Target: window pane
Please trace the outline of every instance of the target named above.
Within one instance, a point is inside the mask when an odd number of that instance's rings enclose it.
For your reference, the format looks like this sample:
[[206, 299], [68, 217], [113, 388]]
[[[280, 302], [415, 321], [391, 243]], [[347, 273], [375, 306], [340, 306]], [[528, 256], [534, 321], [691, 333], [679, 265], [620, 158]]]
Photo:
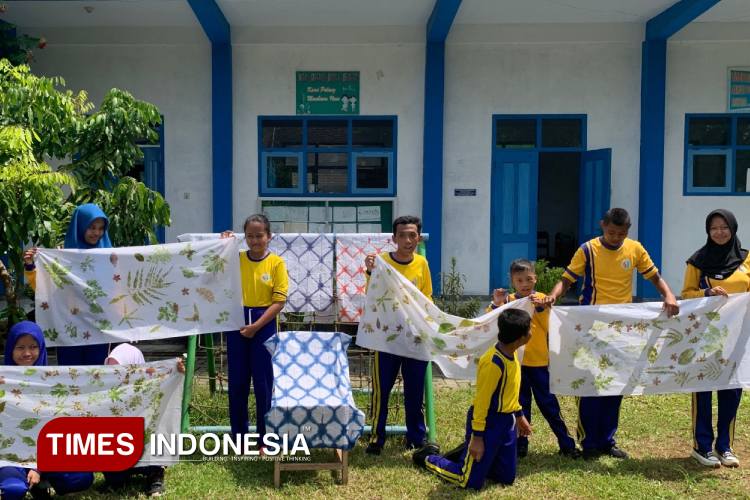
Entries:
[[750, 146], [750, 118], [739, 118], [738, 121], [737, 137], [737, 141], [738, 145]]
[[336, 120], [327, 120], [323, 121], [308, 121], [307, 142], [309, 146], [316, 147], [334, 147], [347, 145], [347, 122]]
[[267, 157], [267, 180], [268, 188], [285, 189], [291, 189], [298, 188], [299, 184], [299, 172], [298, 157], [294, 156], [283, 157], [279, 156]]
[[727, 186], [726, 173], [726, 161], [727, 157], [724, 155], [707, 155], [693, 155], [693, 172], [692, 187], [723, 187]]
[[298, 120], [263, 120], [262, 125], [262, 137], [263, 147], [268, 148], [280, 148], [302, 146], [302, 122]]
[[729, 145], [731, 134], [731, 129], [730, 118], [690, 118], [689, 123], [689, 144], [695, 146]]
[[307, 176], [308, 192], [313, 193], [343, 193], [347, 192], [348, 167], [349, 155], [346, 153], [308, 153], [307, 158]]
[[536, 120], [531, 119], [529, 120], [498, 120], [496, 128], [496, 146], [504, 148], [534, 148], [536, 145]]
[[389, 120], [354, 120], [352, 126], [352, 145], [357, 146], [387, 148], [393, 147], [393, 123]]
[[542, 119], [542, 147], [581, 147], [582, 143], [582, 123], [580, 119]]
[[389, 168], [388, 163], [390, 158], [382, 156], [378, 157], [362, 156], [358, 156], [356, 165], [357, 173], [356, 177], [357, 181], [356, 189], [388, 189], [388, 185], [389, 177], [388, 172]]
[[750, 151], [738, 151], [736, 158], [736, 169], [735, 192], [748, 192], [750, 191], [748, 183], [748, 171], [750, 168]]

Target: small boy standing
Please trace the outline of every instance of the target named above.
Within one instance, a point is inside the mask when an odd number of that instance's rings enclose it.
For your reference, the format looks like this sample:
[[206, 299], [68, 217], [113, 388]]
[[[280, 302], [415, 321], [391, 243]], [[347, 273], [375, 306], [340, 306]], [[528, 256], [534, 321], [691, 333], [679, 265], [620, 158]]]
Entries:
[[517, 434], [525, 437], [531, 434], [532, 430], [523, 413], [519, 400], [519, 393], [521, 381], [521, 367], [516, 354], [517, 349], [526, 344], [532, 336], [530, 329], [531, 319], [528, 313], [521, 310], [507, 309], [498, 316], [498, 342], [481, 357], [478, 366], [476, 383], [477, 387], [473, 405], [468, 409], [464, 447], [457, 461], [432, 453], [436, 446], [428, 445], [416, 452], [413, 457], [414, 462], [450, 482], [465, 488], [481, 489], [487, 479], [509, 486], [515, 481], [517, 460]]
[[[526, 419], [531, 423], [532, 394], [541, 412], [558, 440], [559, 454], [573, 458], [579, 458], [581, 454], [562, 417], [560, 406], [556, 396], [550, 392], [549, 375], [549, 357], [548, 338], [550, 309], [542, 305], [545, 294], [534, 290], [537, 280], [534, 263], [526, 259], [515, 259], [510, 266], [510, 277], [515, 293], [508, 295], [504, 289], [493, 290], [493, 300], [488, 308], [488, 312], [508, 302], [527, 297], [535, 304], [535, 310], [531, 322], [531, 339], [525, 348], [521, 366], [521, 384], [519, 398]], [[519, 459], [528, 455], [528, 438], [519, 436], [517, 450]]]
[[[372, 433], [366, 454], [380, 455], [385, 442], [385, 431], [389, 398], [400, 369], [404, 386], [404, 402], [407, 432], [406, 437], [406, 445], [408, 449], [423, 447], [426, 440], [426, 429], [423, 408], [423, 399], [427, 361], [418, 360], [383, 352], [374, 352], [373, 388], [371, 405], [372, 425]], [[432, 284], [428, 261], [422, 256], [415, 253], [421, 238], [421, 218], [414, 216], [400, 216], [393, 223], [393, 240], [397, 248], [395, 252], [381, 254], [382, 258], [411, 282], [426, 296], [432, 301]], [[366, 256], [365, 263], [368, 278], [375, 265], [375, 254]]]
[[[583, 277], [583, 286], [578, 302], [582, 305], [621, 304], [632, 302], [632, 285], [634, 269], [653, 284], [664, 299], [664, 309], [668, 316], [679, 314], [679, 308], [674, 295], [641, 243], [627, 237], [631, 222], [628, 212], [621, 208], [612, 208], [605, 213], [600, 223], [603, 235], [588, 241], [579, 247], [558, 283], [543, 301], [548, 306], [553, 305], [579, 278]], [[605, 454], [615, 458], [628, 458], [627, 453], [617, 447], [614, 437], [617, 431], [622, 396], [596, 396], [578, 398], [579, 419], [578, 424], [578, 435], [585, 459], [592, 459]]]

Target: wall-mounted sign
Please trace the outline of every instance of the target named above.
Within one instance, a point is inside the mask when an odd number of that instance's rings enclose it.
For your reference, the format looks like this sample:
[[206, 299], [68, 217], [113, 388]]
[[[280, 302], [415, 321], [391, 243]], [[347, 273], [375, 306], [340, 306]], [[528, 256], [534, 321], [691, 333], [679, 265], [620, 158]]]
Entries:
[[477, 192], [477, 189], [460, 188], [458, 189], [454, 189], [454, 196], [476, 196]]
[[750, 67], [730, 67], [728, 70], [728, 111], [750, 110]]
[[357, 115], [360, 111], [360, 73], [356, 71], [347, 72], [333, 71], [297, 71], [296, 76], [296, 114]]

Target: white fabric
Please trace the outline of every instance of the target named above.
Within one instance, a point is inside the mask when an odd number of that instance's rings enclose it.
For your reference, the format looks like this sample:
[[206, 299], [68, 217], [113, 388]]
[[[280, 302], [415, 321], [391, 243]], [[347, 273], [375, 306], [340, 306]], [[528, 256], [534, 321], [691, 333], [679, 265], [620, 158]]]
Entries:
[[367, 290], [364, 312], [359, 324], [356, 343], [362, 347], [415, 359], [435, 361], [447, 378], [474, 379], [476, 372], [476, 364], [487, 349], [496, 342], [498, 333], [497, 318], [502, 311], [508, 308], [522, 309], [533, 315], [533, 306], [528, 298], [517, 300], [476, 318], [468, 319], [443, 313], [414, 285], [379, 256], [373, 270]]
[[[148, 440], [153, 433], [171, 434], [180, 432], [181, 410], [184, 376], [177, 371], [175, 359], [145, 364], [137, 367], [120, 365], [67, 367], [41, 366], [0, 366], [0, 380], [5, 381], [0, 387], [0, 466], [20, 466], [30, 468], [36, 467], [36, 442], [40, 431], [48, 421], [58, 417], [128, 416], [145, 418], [145, 436]], [[137, 465], [166, 465], [177, 461], [170, 457], [151, 457], [148, 444]]]
[[142, 352], [136, 347], [130, 344], [121, 344], [113, 349], [105, 360], [105, 364], [108, 359], [114, 359], [119, 365], [138, 365], [146, 363]]
[[592, 306], [554, 307], [551, 312], [549, 338], [551, 391], [556, 394], [586, 396], [697, 392], [750, 386], [750, 293], [731, 295], [730, 299], [715, 297], [680, 301], [680, 315], [668, 319], [662, 311], [662, 303], [650, 303]]
[[48, 346], [90, 344], [164, 338], [238, 329], [244, 325], [237, 239], [220, 240], [147, 246], [81, 250], [58, 250], [40, 249], [37, 256], [36, 320], [43, 329]]

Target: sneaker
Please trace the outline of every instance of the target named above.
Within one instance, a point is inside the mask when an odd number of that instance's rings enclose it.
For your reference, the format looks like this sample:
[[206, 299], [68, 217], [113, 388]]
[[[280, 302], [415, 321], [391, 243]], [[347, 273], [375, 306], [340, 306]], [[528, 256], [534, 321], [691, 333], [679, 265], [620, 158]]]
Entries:
[[568, 448], [560, 449], [558, 453], [563, 456], [573, 459], [577, 459], [581, 457], [582, 453], [578, 448], [574, 447], [572, 448]]
[[382, 447], [380, 446], [376, 443], [369, 443], [365, 451], [366, 454], [379, 456], [380, 455], [382, 451]]
[[621, 459], [625, 459], [629, 458], [628, 454], [624, 451], [620, 449], [615, 445], [612, 445], [610, 448], [602, 450], [602, 453], [611, 457]]
[[414, 464], [422, 468], [426, 468], [426, 460], [428, 456], [433, 455], [439, 455], [439, 448], [436, 444], [432, 443], [428, 443], [417, 451], [415, 451], [412, 457]]
[[717, 468], [720, 467], [721, 463], [713, 451], [703, 452], [693, 449], [691, 456], [700, 464], [709, 467]]
[[739, 461], [738, 459], [731, 449], [729, 449], [723, 452], [716, 451], [716, 455], [718, 455], [718, 459], [723, 466], [733, 468], [739, 467]]
[[457, 462], [461, 459], [461, 456], [466, 449], [466, 443], [464, 442], [455, 448], [445, 453], [443, 457], [450, 461]]
[[593, 448], [584, 448], [582, 451], [582, 456], [584, 460], [593, 460], [599, 458], [602, 454], [602, 453], [599, 449]]
[[415, 443], [407, 441], [405, 443], [405, 448], [407, 451], [416, 450], [414, 451], [419, 450], [423, 448], [427, 445], [429, 441], [425, 440], [420, 443]]
[[517, 457], [519, 458], [523, 458], [527, 456], [528, 454], [528, 443], [520, 444], [521, 443], [517, 444]]
[[147, 485], [146, 495], [152, 497], [156, 497], [161, 496], [164, 492], [164, 467], [158, 467], [158, 469], [151, 473], [147, 477]]

